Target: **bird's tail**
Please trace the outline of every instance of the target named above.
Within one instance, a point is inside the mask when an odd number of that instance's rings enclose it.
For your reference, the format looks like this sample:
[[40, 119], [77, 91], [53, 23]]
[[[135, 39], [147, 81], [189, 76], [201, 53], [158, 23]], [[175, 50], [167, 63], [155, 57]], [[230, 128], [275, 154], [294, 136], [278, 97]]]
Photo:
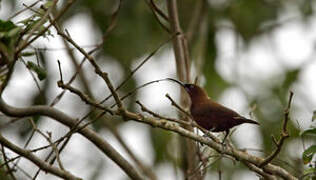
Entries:
[[237, 117], [234, 119], [239, 119], [239, 120], [243, 122], [241, 123], [248, 123], [260, 125], [259, 123], [253, 120], [242, 117]]

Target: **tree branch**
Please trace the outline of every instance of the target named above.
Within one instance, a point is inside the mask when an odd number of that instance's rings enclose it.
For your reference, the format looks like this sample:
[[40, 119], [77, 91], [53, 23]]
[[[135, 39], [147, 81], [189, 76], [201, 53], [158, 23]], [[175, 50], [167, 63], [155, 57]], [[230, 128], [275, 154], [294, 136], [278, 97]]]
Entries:
[[[261, 158], [247, 153], [239, 150], [226, 145], [225, 147], [220, 143], [218, 143], [209, 138], [198, 135], [181, 127], [174, 123], [167, 120], [161, 119], [158, 120], [154, 118], [146, 117], [140, 114], [136, 114], [128, 111], [124, 114], [125, 117], [139, 122], [148, 124], [154, 127], [158, 127], [166, 130], [175, 132], [180, 135], [205, 144], [220, 153], [228, 155], [234, 158], [243, 162], [247, 162], [253, 164], [257, 166], [265, 160]], [[289, 173], [289, 172], [282, 168], [269, 163], [264, 167], [264, 171], [268, 173], [274, 174], [288, 180], [294, 180], [298, 179]]]
[[[16, 108], [8, 105], [4, 102], [2, 98], [0, 98], [0, 111], [9, 116], [17, 117], [21, 117], [39, 115], [46, 116], [56, 120], [61, 123], [71, 128], [77, 125], [77, 121], [64, 113], [54, 108], [46, 106], [32, 106], [25, 108]], [[120, 167], [121, 167], [128, 176], [133, 179], [144, 179], [123, 156], [119, 153], [107, 142], [103, 138], [88, 127], [83, 128], [79, 128], [78, 132], [86, 138], [102, 151], [106, 155], [112, 160]]]
[[5, 138], [0, 134], [0, 143], [4, 146], [8, 148], [18, 154], [22, 156], [31, 161], [39, 167], [45, 171], [55, 175], [62, 178], [72, 180], [77, 180], [82, 179], [77, 177], [66, 171], [62, 170], [52, 166], [47, 163], [46, 163], [29, 151], [23, 149], [13, 144], [8, 140]]
[[[154, 127], [158, 127], [164, 129], [178, 133], [180, 135], [202, 143], [207, 145], [217, 151], [217, 152], [231, 156], [240, 161], [250, 163], [258, 167], [264, 160], [264, 159], [251, 155], [247, 153], [231, 147], [227, 146], [224, 147], [221, 143], [217, 143], [209, 138], [203, 137], [196, 134], [181, 127], [174, 123], [167, 120], [145, 117], [142, 115], [127, 111], [122, 115], [129, 119], [148, 124]], [[18, 108], [12, 107], [4, 103], [2, 99], [0, 99], [0, 111], [9, 116], [21, 117], [37, 115], [42, 115], [50, 117], [69, 127], [72, 127], [76, 125], [76, 120], [73, 119], [60, 111], [50, 107], [44, 106], [33, 106], [26, 108]], [[121, 167], [131, 178], [136, 179], [143, 179], [133, 168], [116, 150], [97, 134], [93, 131], [87, 127], [79, 130], [79, 133], [88, 139], [95, 145], [105, 154]], [[264, 166], [264, 171], [267, 173], [273, 174], [281, 177], [285, 179], [293, 180], [297, 179], [292, 175], [284, 169], [278, 166], [269, 163]]]

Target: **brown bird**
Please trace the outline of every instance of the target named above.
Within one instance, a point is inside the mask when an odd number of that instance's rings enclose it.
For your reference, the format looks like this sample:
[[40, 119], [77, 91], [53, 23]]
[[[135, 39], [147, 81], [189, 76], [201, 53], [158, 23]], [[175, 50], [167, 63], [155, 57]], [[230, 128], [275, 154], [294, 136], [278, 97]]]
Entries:
[[223, 142], [224, 142], [228, 134], [230, 129], [235, 126], [245, 123], [250, 123], [259, 125], [259, 123], [250, 119], [248, 119], [240, 115], [236, 112], [222, 105], [215, 102], [209, 98], [205, 90], [198, 86], [193, 84], [186, 84], [179, 81], [171, 78], [167, 78], [167, 79], [175, 82], [181, 85], [186, 91], [189, 95], [191, 100], [191, 104], [190, 111], [194, 121], [199, 125], [204, 128], [213, 132], [218, 132], [225, 131], [226, 133]]

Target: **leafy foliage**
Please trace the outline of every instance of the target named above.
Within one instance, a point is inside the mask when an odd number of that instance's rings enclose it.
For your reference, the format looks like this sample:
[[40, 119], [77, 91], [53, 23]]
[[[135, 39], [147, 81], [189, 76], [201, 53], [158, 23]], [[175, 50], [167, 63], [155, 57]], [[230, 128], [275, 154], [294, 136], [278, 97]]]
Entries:
[[38, 65], [30, 61], [27, 63], [27, 66], [28, 68], [36, 73], [39, 79], [39, 80], [43, 80], [45, 79], [47, 75], [46, 70], [41, 67]]
[[304, 163], [305, 164], [311, 163], [311, 161], [316, 152], [316, 145], [313, 145], [309, 147], [303, 152], [302, 158]]
[[[1, 51], [2, 53], [6, 52], [6, 54], [2, 54], [3, 57], [7, 57], [5, 58], [1, 58], [5, 61], [11, 61], [13, 58], [15, 47], [17, 41], [19, 37], [20, 31], [21, 33], [21, 28], [15, 25], [13, 22], [9, 21], [4, 21], [0, 19], [0, 45]], [[0, 62], [1, 65], [4, 62]]]

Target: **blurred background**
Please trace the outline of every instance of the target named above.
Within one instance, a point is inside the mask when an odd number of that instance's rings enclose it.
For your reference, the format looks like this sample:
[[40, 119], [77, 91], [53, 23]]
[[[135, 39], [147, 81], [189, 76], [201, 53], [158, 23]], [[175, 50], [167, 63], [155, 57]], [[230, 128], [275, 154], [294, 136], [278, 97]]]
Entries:
[[[301, 138], [298, 134], [316, 124], [312, 120], [313, 112], [316, 108], [316, 48], [316, 17], [315, 12], [316, 2], [311, 0], [291, 1], [269, 0], [198, 0], [180, 0], [178, 6], [180, 23], [183, 31], [191, 33], [188, 39], [191, 61], [192, 80], [198, 77], [198, 83], [205, 88], [211, 98], [235, 110], [241, 114], [260, 122], [260, 127], [246, 124], [236, 127], [230, 138], [238, 148], [245, 148], [252, 154], [262, 156], [267, 155], [276, 148], [270, 136], [280, 137], [284, 109], [287, 104], [290, 90], [295, 92], [291, 112], [291, 119], [288, 125], [290, 136], [286, 141], [280, 154], [274, 162], [295, 175], [301, 175], [308, 166], [304, 164], [301, 157], [304, 149], [316, 141], [310, 137]], [[103, 45], [94, 55], [102, 70], [108, 72], [111, 79], [116, 86], [129, 76], [130, 72], [142, 62], [153, 51], [170, 37], [157, 21], [149, 7], [147, 0], [141, 1], [123, 1], [118, 14], [117, 25]], [[62, 90], [58, 88], [56, 83], [59, 79], [57, 59], [61, 62], [63, 77], [66, 82], [72, 77], [83, 57], [77, 50], [67, 51], [67, 44], [57, 35], [55, 30], [51, 28], [50, 34], [32, 44], [38, 57], [25, 57], [25, 61], [35, 62], [39, 60], [47, 74], [46, 79], [39, 81], [40, 91], [29, 71], [22, 62], [17, 62], [13, 76], [3, 95], [8, 104], [22, 107], [34, 104], [50, 104]], [[130, 159], [111, 129], [115, 129], [139, 159], [145, 164], [152, 167], [160, 179], [183, 179], [181, 149], [178, 135], [159, 129], [135, 122], [114, 118], [98, 120], [91, 126], [125, 156]], [[119, 4], [116, 0], [97, 0], [89, 1], [77, 0], [60, 21], [63, 28], [67, 29], [72, 38], [87, 51], [93, 49], [102, 39], [102, 35], [111, 22], [111, 16]], [[124, 172], [90, 143], [79, 135], [75, 135], [61, 155], [66, 169], [85, 179], [128, 179]], [[168, 77], [177, 78], [175, 60], [171, 43], [163, 45], [150, 60], [143, 65], [119, 92], [121, 96], [147, 82]], [[178, 102], [179, 98], [179, 86], [169, 82], [159, 82], [141, 89], [124, 101], [130, 111], [140, 111], [135, 101], [138, 100], [155, 112], [168, 117], [177, 117], [177, 112], [165, 96], [166, 92]], [[97, 76], [89, 63], [85, 63], [80, 74], [73, 84], [98, 102], [111, 94], [103, 81]], [[206, 179], [217, 178], [220, 171], [223, 179], [254, 179], [258, 177], [241, 163], [234, 163], [228, 159], [222, 158], [208, 167]], [[8, 119], [1, 116], [0, 131], [11, 140], [22, 147], [31, 135], [32, 127], [29, 121], [18, 121], [8, 125]], [[75, 118], [81, 118], [92, 109], [73, 94], [66, 91], [65, 95], [55, 107]], [[43, 132], [52, 132], [53, 139], [57, 139], [67, 133], [68, 128], [46, 117], [37, 117], [33, 119]], [[0, 19], [7, 20], [14, 14], [36, 1], [1, 0]], [[23, 158], [18, 166], [32, 176], [37, 170], [33, 164]], [[42, 136], [35, 134], [28, 147], [33, 148], [48, 144]], [[18, 24], [34, 15], [33, 11], [27, 10], [10, 20]], [[154, 0], [157, 6], [167, 13], [166, 1]], [[38, 179], [56, 179], [56, 177], [41, 172]], [[17, 175], [23, 179], [29, 179], [25, 173], [18, 170]], [[48, 152], [42, 151], [36, 154], [43, 158]], [[41, 1], [32, 8], [37, 8], [46, 1]], [[60, 1], [57, 6], [61, 8], [66, 1]], [[105, 103], [110, 106], [115, 101], [111, 99]], [[90, 118], [95, 118], [96, 111]]]

